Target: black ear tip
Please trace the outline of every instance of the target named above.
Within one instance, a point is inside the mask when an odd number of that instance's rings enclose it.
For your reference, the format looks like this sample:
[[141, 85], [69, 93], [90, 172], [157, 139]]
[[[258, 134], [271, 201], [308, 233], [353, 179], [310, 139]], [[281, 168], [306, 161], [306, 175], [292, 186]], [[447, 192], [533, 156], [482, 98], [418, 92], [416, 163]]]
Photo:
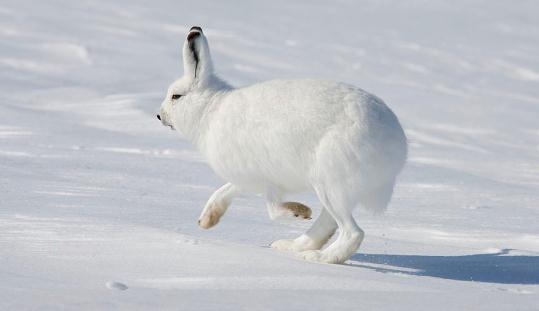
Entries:
[[190, 30], [190, 31], [197, 30], [202, 33], [203, 32], [201, 27], [197, 26], [193, 26]]
[[195, 38], [200, 36], [202, 34], [199, 32], [190, 32], [187, 37], [187, 40], [190, 41]]

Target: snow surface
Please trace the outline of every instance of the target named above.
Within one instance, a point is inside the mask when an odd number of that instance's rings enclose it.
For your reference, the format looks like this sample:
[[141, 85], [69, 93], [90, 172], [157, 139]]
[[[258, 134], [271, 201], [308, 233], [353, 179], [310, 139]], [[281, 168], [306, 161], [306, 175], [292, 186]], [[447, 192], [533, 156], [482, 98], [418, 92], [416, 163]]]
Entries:
[[[0, 11], [0, 310], [40, 309], [259, 310], [539, 310], [539, 3], [535, 1], [345, 1], [172, 1], [67, 1], [1, 0]], [[211, 192], [222, 184], [194, 149], [154, 119], [168, 84], [182, 74], [180, 48], [189, 27], [200, 24], [209, 38], [218, 73], [237, 87], [272, 78], [319, 78], [349, 82], [380, 96], [396, 111], [410, 139], [410, 158], [398, 184], [389, 212], [384, 216], [356, 215], [367, 236], [359, 252], [343, 266], [303, 262], [292, 255], [267, 248], [274, 239], [296, 237], [313, 221], [270, 222], [261, 197], [245, 196], [236, 201], [218, 226], [208, 231], [197, 228], [197, 218]], [[321, 210], [312, 193], [291, 197], [311, 205], [316, 215]]]

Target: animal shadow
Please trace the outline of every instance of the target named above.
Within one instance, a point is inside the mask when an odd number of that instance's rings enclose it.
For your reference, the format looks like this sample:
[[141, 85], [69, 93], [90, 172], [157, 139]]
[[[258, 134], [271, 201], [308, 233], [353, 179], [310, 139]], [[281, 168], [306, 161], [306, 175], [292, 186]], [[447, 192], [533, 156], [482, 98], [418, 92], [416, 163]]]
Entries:
[[370, 254], [355, 254], [348, 263], [353, 266], [369, 269], [385, 273], [397, 273], [420, 276], [427, 276], [453, 280], [509, 284], [539, 284], [539, 256], [532, 256], [510, 255], [512, 249], [503, 249], [497, 253], [456, 256], [434, 256], [412, 255]]

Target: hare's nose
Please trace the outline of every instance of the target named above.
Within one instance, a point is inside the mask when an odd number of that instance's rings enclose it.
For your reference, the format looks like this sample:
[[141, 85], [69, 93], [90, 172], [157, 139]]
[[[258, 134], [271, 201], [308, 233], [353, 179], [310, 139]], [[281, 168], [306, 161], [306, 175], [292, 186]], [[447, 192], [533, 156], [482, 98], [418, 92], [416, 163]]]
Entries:
[[156, 116], [158, 120], [161, 120], [161, 118], [159, 114], [156, 115]]

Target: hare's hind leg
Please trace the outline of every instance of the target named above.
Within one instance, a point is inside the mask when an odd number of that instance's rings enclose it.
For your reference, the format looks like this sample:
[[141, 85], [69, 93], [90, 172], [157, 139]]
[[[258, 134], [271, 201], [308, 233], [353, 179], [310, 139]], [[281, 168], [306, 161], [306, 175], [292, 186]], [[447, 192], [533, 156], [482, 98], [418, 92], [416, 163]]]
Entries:
[[323, 208], [320, 215], [308, 231], [295, 239], [286, 239], [274, 241], [271, 245], [272, 248], [283, 250], [301, 251], [312, 250], [319, 250], [331, 237], [334, 233], [337, 227], [336, 223], [332, 216]]
[[198, 220], [199, 226], [205, 229], [208, 229], [216, 225], [219, 221], [222, 215], [225, 213], [233, 198], [239, 194], [240, 190], [238, 187], [230, 183], [227, 183], [213, 193], [206, 204]]
[[333, 192], [329, 193], [325, 189], [315, 188], [318, 196], [327, 211], [333, 218], [337, 224], [339, 230], [338, 237], [332, 244], [322, 251], [314, 250], [307, 251], [300, 253], [300, 257], [307, 260], [326, 263], [342, 263], [352, 256], [357, 250], [363, 240], [364, 233], [357, 225], [352, 215], [352, 209], [358, 203], [345, 194], [344, 189], [340, 191], [338, 185], [333, 185]]

